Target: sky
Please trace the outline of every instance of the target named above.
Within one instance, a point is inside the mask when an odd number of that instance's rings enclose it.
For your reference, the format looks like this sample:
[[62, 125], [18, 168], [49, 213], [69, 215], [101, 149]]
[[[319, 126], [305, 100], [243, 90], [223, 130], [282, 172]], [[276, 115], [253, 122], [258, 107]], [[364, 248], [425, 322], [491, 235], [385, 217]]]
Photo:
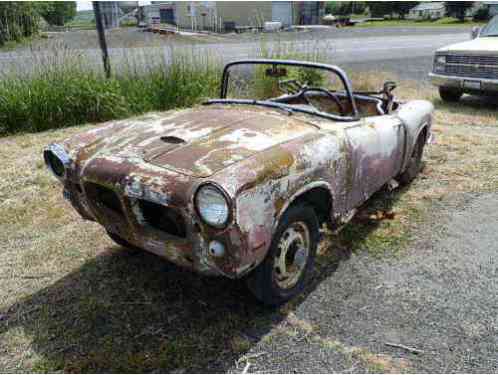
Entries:
[[[89, 10], [93, 9], [91, 1], [77, 1], [77, 11], [85, 10]], [[150, 1], [139, 1], [139, 5], [145, 5], [150, 4]]]

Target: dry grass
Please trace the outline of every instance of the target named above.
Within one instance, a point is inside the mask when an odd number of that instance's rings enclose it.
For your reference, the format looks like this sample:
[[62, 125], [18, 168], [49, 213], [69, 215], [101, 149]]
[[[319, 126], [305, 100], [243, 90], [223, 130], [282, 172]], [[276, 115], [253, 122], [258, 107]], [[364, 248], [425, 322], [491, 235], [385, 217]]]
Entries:
[[[279, 324], [313, 333], [313, 327], [289, 314], [293, 303], [276, 312], [263, 309], [245, 291], [241, 284], [225, 280], [204, 279], [172, 267], [147, 254], [132, 256], [110, 242], [98, 225], [81, 220], [61, 197], [60, 187], [45, 170], [41, 157], [42, 146], [90, 127], [84, 126], [40, 133], [0, 138], [0, 281], [0, 369], [7, 372], [37, 371], [42, 372], [64, 371], [68, 372], [180, 370], [226, 370], [226, 363], [231, 363], [261, 339], [271, 340], [272, 329]], [[437, 106], [434, 128], [437, 143], [426, 150], [426, 167], [420, 177], [408, 188], [394, 192], [380, 192], [368, 202], [355, 220], [339, 237], [335, 248], [324, 246], [318, 265], [327, 263], [338, 248], [349, 251], [365, 249], [382, 254], [403, 247], [417, 223], [425, 219], [435, 203], [458, 192], [498, 190], [498, 138], [497, 111], [490, 106], [483, 109], [474, 98], [466, 98], [458, 105], [444, 105], [435, 98], [432, 89], [420, 88], [411, 82], [402, 82], [398, 90], [406, 98], [430, 98]], [[390, 360], [367, 353], [359, 359], [377, 371], [403, 371], [403, 364], [392, 364]], [[364, 88], [379, 87], [383, 77], [376, 74], [376, 78], [355, 76], [363, 81]], [[383, 216], [379, 211], [393, 214]], [[304, 296], [293, 304], [303, 302]]]

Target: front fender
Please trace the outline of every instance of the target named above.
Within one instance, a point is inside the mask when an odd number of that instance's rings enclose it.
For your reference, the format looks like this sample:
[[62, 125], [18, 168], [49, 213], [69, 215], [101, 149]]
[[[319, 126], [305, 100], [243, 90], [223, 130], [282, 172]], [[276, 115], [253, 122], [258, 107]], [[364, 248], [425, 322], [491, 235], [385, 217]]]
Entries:
[[[281, 218], [289, 206], [290, 206], [300, 197], [304, 194], [316, 188], [323, 188], [327, 190], [332, 198], [332, 201], [334, 201], [332, 188], [329, 182], [323, 181], [315, 181], [302, 187], [296, 191], [285, 202], [274, 221], [272, 230], [272, 234], [274, 234], [277, 228]], [[332, 212], [328, 213], [331, 214]]]

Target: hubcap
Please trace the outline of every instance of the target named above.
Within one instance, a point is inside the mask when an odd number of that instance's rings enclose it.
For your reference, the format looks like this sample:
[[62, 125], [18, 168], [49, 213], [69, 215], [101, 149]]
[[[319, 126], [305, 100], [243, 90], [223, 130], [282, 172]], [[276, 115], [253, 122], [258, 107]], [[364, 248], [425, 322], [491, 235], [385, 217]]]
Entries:
[[279, 241], [274, 261], [273, 272], [274, 279], [277, 285], [283, 289], [289, 289], [296, 285], [306, 266], [310, 250], [310, 235], [307, 225], [303, 222], [295, 222], [288, 227], [282, 234]]

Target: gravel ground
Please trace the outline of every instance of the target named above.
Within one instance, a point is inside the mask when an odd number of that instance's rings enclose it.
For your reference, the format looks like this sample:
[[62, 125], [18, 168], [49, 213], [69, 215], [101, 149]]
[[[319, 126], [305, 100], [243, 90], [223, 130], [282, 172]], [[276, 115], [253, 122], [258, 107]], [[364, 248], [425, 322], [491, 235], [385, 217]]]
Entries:
[[[301, 41], [310, 40], [363, 38], [368, 37], [383, 37], [418, 36], [466, 33], [470, 35], [471, 27], [390, 27], [368, 28], [319, 28], [314, 30], [273, 33], [258, 33], [226, 34], [199, 36], [167, 36], [145, 32], [141, 29], [130, 27], [107, 31], [107, 38], [108, 46], [114, 48], [154, 47], [162, 45], [179, 44], [227, 43], [255, 42], [260, 40], [271, 41]], [[54, 43], [62, 43], [70, 48], [83, 49], [98, 49], [99, 45], [96, 30], [81, 30], [76, 31], [49, 33], [49, 39], [39, 39], [34, 46], [45, 47]], [[20, 49], [26, 49], [29, 47], [25, 46]]]
[[[391, 260], [376, 260], [366, 254], [354, 255], [344, 261], [307, 296], [306, 301], [298, 306], [286, 321], [281, 322], [239, 361], [239, 365], [231, 368], [233, 372], [240, 371], [249, 360], [251, 371], [278, 372], [461, 372], [479, 372], [494, 373], [498, 371], [498, 285], [496, 281], [498, 274], [498, 193], [480, 195], [466, 194], [441, 202], [441, 206], [429, 224], [420, 229], [419, 238], [402, 258]], [[385, 343], [399, 344], [409, 347], [414, 351], [389, 346]]]

